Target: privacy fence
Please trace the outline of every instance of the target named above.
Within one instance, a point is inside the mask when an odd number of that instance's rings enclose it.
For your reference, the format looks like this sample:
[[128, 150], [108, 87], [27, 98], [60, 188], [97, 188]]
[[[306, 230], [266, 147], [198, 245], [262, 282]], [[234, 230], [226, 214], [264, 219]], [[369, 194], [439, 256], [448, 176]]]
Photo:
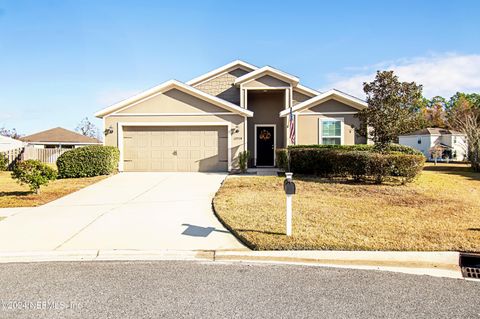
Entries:
[[45, 163], [55, 163], [60, 155], [69, 150], [70, 149], [42, 149], [26, 146], [28, 147], [14, 149], [2, 152], [6, 156], [7, 160], [8, 166], [10, 166], [17, 161], [33, 159], [34, 160], [38, 160]]

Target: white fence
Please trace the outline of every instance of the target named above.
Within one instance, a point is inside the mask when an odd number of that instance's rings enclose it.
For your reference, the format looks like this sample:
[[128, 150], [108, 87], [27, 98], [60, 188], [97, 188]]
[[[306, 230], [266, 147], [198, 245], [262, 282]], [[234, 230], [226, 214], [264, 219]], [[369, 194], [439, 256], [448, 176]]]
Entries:
[[24, 148], [15, 148], [17, 149], [13, 149], [2, 152], [0, 153], [3, 153], [7, 159], [7, 166], [9, 166], [14, 162], [20, 160], [21, 160], [24, 150]]
[[45, 163], [55, 163], [60, 155], [69, 150], [70, 149], [58, 149], [54, 148], [50, 149], [46, 148], [47, 149], [42, 149], [30, 147], [27, 147], [10, 150], [3, 152], [7, 158], [8, 161], [8, 165], [10, 165], [14, 162], [20, 160], [30, 160], [28, 159], [38, 160]]

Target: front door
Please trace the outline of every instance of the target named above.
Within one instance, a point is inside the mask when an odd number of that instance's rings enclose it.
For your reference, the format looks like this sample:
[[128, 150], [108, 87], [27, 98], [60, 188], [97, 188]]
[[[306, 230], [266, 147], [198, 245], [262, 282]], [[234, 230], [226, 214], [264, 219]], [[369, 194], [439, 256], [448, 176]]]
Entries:
[[274, 155], [275, 131], [274, 126], [256, 126], [256, 166], [274, 166]]

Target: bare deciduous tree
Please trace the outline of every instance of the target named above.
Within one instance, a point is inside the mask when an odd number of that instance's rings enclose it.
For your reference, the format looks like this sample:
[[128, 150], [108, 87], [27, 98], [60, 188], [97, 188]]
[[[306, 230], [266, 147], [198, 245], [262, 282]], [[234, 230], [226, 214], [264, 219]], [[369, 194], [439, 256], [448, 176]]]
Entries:
[[98, 138], [99, 136], [99, 131], [97, 127], [90, 121], [88, 117], [84, 117], [78, 125], [75, 130], [85, 136], [86, 136], [94, 138]]
[[475, 94], [469, 95], [461, 93], [458, 93], [452, 98], [448, 116], [448, 119], [450, 126], [466, 135], [468, 144], [469, 153], [469, 157], [473, 170], [480, 173], [480, 105], [478, 105], [478, 96]]
[[4, 127], [1, 127], [0, 130], [0, 135], [8, 137], [15, 139], [19, 139], [22, 135], [17, 132], [15, 128], [11, 129], [8, 129]]

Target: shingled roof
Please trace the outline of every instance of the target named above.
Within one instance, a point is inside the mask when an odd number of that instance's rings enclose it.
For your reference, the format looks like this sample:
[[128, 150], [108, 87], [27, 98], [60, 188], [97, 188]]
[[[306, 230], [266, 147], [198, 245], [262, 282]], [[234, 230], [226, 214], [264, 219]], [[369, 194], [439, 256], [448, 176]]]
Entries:
[[54, 143], [87, 144], [97, 144], [101, 143], [98, 139], [85, 136], [76, 132], [65, 129], [60, 127], [56, 127], [48, 130], [43, 131], [30, 135], [21, 138], [21, 140], [25, 142], [42, 143]]
[[464, 135], [460, 132], [448, 129], [438, 128], [425, 128], [410, 133], [404, 134], [401, 135], [403, 136], [422, 135]]

